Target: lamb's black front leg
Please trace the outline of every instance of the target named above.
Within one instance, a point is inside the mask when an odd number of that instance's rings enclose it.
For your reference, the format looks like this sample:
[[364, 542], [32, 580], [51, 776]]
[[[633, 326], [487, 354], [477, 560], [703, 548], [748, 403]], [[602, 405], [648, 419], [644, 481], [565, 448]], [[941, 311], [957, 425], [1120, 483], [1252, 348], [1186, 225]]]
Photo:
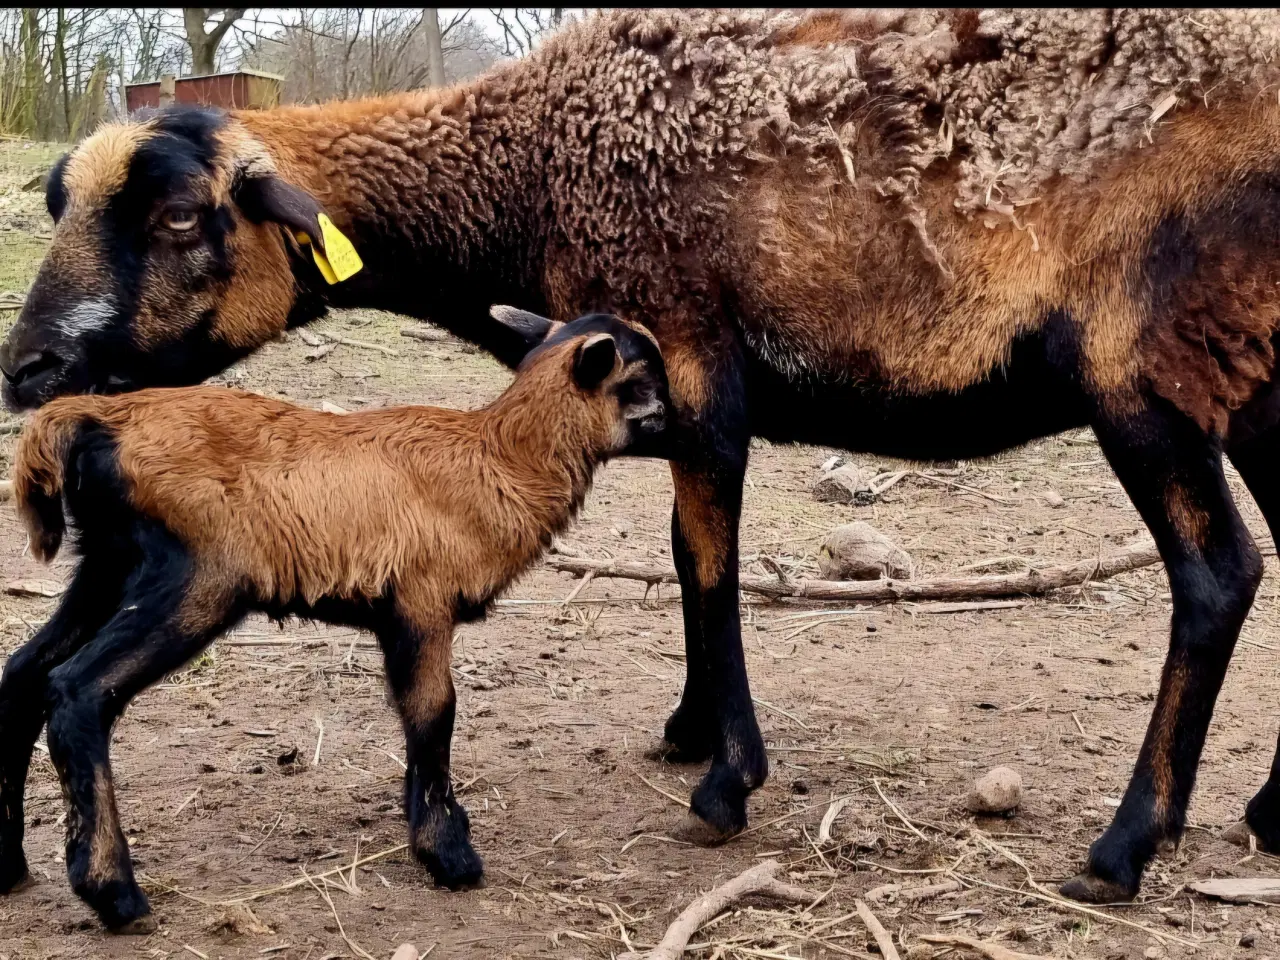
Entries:
[[[721, 356], [717, 368], [672, 377], [673, 400], [684, 414], [672, 467], [676, 500], [673, 522], [673, 554], [683, 593], [688, 675], [681, 703], [665, 729], [678, 758], [696, 759], [712, 754], [712, 766], [692, 795], [691, 812], [701, 821], [689, 835], [703, 842], [720, 842], [740, 832], [747, 824], [746, 799], [767, 777], [767, 758], [753, 709], [742, 646], [738, 600], [738, 533], [749, 438], [741, 367]], [[670, 368], [680, 370], [688, 358], [671, 356]], [[678, 396], [682, 382], [698, 387]]]

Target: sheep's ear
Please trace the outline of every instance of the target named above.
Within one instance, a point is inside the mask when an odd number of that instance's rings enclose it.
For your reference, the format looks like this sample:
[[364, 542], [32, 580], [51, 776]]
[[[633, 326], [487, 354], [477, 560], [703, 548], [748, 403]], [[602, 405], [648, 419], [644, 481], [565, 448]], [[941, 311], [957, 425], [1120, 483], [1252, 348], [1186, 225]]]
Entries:
[[573, 367], [575, 381], [584, 389], [595, 389], [612, 373], [619, 359], [614, 339], [610, 334], [600, 333], [587, 338], [577, 349]]
[[491, 317], [522, 336], [530, 348], [539, 344], [562, 325], [543, 316], [507, 305], [495, 304], [489, 309]]
[[324, 232], [319, 219], [324, 210], [317, 200], [309, 193], [288, 183], [274, 175], [243, 177], [235, 192], [236, 202], [251, 221], [258, 223], [269, 221], [282, 224], [295, 234], [303, 233], [322, 253], [326, 253]]

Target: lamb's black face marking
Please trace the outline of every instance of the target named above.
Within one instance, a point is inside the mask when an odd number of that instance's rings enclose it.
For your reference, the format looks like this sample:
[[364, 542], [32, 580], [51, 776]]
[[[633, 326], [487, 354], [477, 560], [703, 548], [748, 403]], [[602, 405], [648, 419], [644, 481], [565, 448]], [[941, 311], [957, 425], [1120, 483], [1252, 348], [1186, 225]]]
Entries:
[[670, 453], [667, 431], [667, 414], [671, 407], [665, 366], [659, 348], [651, 336], [611, 314], [588, 314], [567, 324], [552, 326], [549, 331], [531, 330], [528, 336], [537, 343], [520, 364], [522, 370], [538, 356], [560, 344], [597, 334], [606, 334], [611, 337], [621, 364], [619, 377], [588, 389], [608, 389], [615, 396], [627, 425], [629, 441], [622, 453], [626, 455], [668, 457]]
[[220, 136], [228, 121], [222, 110], [185, 106], [160, 112], [146, 122], [106, 129], [60, 160], [49, 175], [45, 201], [56, 226], [54, 240], [19, 317], [0, 350], [4, 401], [12, 408], [36, 408], [59, 393], [104, 392], [195, 383], [226, 367], [253, 347], [243, 333], [254, 310], [279, 312], [278, 327], [297, 301], [291, 259], [296, 253], [258, 201], [264, 179], [237, 175]]

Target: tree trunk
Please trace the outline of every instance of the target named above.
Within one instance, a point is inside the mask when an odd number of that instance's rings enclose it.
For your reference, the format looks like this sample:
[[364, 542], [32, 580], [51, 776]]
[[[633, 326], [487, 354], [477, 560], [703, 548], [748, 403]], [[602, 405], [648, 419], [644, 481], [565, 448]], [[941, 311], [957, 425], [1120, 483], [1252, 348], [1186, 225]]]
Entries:
[[41, 68], [40, 43], [40, 31], [38, 19], [38, 10], [34, 8], [22, 8], [22, 43], [24, 60], [21, 102], [17, 111], [19, 132], [33, 138], [36, 134], [37, 114], [43, 79]]
[[[234, 22], [244, 15], [246, 8], [183, 8], [184, 24], [189, 47], [192, 53], [192, 67], [191, 74], [196, 76], [210, 74], [216, 72], [216, 54], [222, 40]], [[205, 23], [215, 13], [221, 13], [221, 20], [206, 34]]]
[[431, 86], [438, 87], [446, 85], [442, 44], [442, 38], [438, 14], [438, 8], [423, 8], [422, 19], [426, 41], [428, 66], [428, 81]]
[[67, 24], [64, 7], [57, 10], [53, 55], [54, 66], [57, 71], [56, 79], [60, 87], [62, 115], [62, 126], [61, 135], [69, 138], [71, 129], [71, 118], [70, 95], [66, 51], [66, 38]]

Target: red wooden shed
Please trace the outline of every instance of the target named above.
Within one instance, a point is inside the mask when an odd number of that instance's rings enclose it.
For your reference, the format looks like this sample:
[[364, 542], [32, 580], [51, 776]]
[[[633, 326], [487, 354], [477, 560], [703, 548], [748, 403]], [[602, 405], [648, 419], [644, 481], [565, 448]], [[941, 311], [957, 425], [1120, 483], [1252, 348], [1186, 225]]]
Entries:
[[[181, 103], [191, 103], [233, 109], [262, 109], [278, 106], [283, 77], [255, 70], [242, 69], [234, 72], [179, 78], [174, 82], [174, 101]], [[125, 88], [126, 107], [129, 114], [146, 107], [159, 108], [162, 80], [144, 83], [127, 84]]]

